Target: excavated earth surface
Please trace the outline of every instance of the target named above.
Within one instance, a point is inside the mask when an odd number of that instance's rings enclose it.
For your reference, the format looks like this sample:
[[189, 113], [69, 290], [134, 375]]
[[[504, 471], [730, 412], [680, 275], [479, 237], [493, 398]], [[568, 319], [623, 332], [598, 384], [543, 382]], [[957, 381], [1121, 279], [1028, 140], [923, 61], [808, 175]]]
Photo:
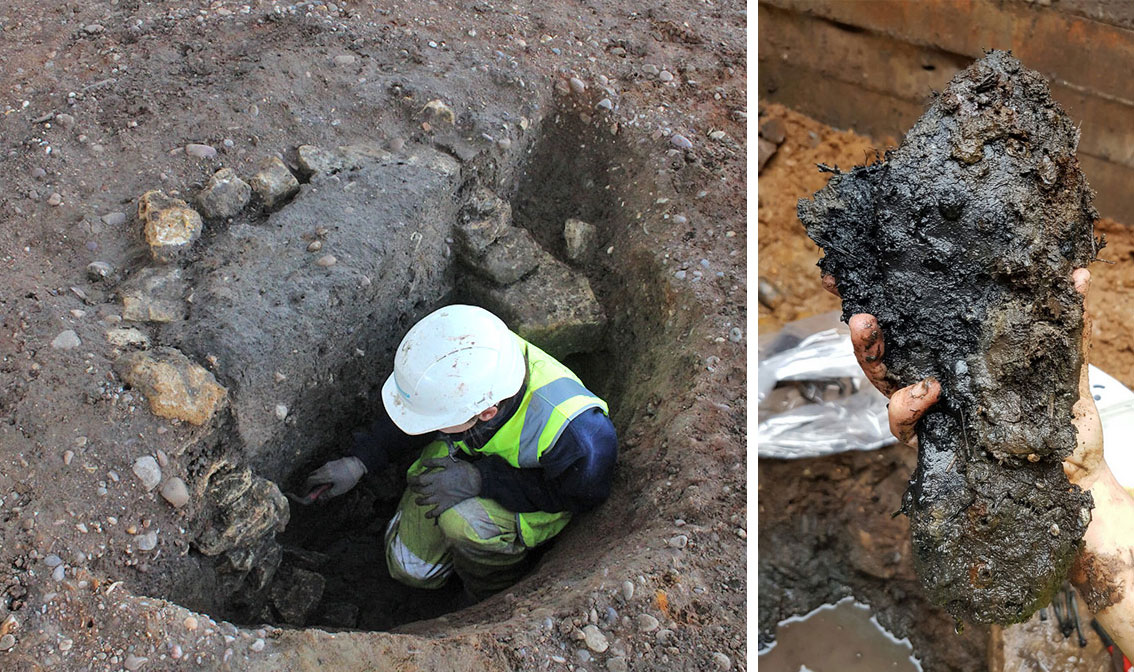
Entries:
[[930, 598], [959, 619], [984, 623], [1013, 623], [1025, 619], [1049, 601], [1063, 580], [1089, 520], [1090, 495], [1068, 485], [1060, 463], [1076, 447], [1071, 408], [1078, 397], [1082, 300], [1072, 286], [1071, 271], [1094, 261], [1097, 249], [1093, 225], [1098, 216], [1075, 155], [1079, 130], [1050, 96], [1045, 80], [1003, 51], [993, 51], [956, 76], [886, 160], [836, 176], [811, 200], [800, 200], [799, 215], [812, 238], [825, 250], [821, 271], [834, 276], [843, 298], [843, 320], [857, 313], [875, 314], [885, 337], [884, 363], [896, 388], [933, 376], [942, 384], [942, 400], [918, 423], [919, 463], [902, 508], [911, 519], [916, 566]]
[[[0, 79], [0, 224], [5, 286], [0, 312], [0, 669], [485, 670], [746, 670], [746, 438], [745, 20], [743, 6], [717, 3], [521, 4], [202, 2], [37, 3], [19, 0], [0, 8], [4, 66]], [[456, 583], [441, 591], [413, 591], [389, 580], [382, 559], [382, 532], [405, 482], [398, 472], [369, 476], [348, 495], [314, 508], [292, 500], [307, 471], [342, 452], [354, 430], [373, 414], [396, 342], [416, 319], [453, 300], [483, 304], [565, 361], [610, 402], [622, 449], [612, 497], [538, 553], [533, 571], [507, 592], [467, 607]]]
[[[879, 450], [800, 460], [759, 460], [759, 647], [772, 643], [777, 622], [849, 595], [870, 605], [879, 622], [898, 637], [908, 637], [925, 670], [988, 670], [989, 629], [971, 624], [956, 634], [953, 617], [930, 603], [914, 570], [909, 518], [894, 516], [918, 461], [915, 452], [897, 445]], [[808, 236], [796, 214], [796, 201], [821, 189], [833, 175], [815, 170], [817, 163], [843, 168], [868, 162], [898, 142], [892, 138], [873, 139], [833, 129], [774, 103], [761, 103], [759, 124], [779, 126], [767, 135], [783, 139], [759, 175], [760, 332], [773, 333], [788, 322], [840, 308], [840, 299], [820, 289], [818, 261], [824, 254]], [[1107, 247], [1098, 255], [1114, 264], [1091, 264], [1092, 288], [1086, 305], [1093, 318], [1090, 360], [1128, 386], [1134, 385], [1134, 324], [1129, 287], [1134, 285], [1134, 235], [1126, 225], [1102, 218], [1095, 229], [1107, 237]], [[1094, 670], [1106, 655], [1090, 632], [1086, 633], [1092, 643], [1084, 650], [1058, 634], [1049, 609], [1047, 623], [1034, 618], [1026, 625], [1030, 632], [1048, 632], [1049, 650], [1027, 653], [1056, 670]], [[1087, 618], [1080, 602], [1080, 618]]]

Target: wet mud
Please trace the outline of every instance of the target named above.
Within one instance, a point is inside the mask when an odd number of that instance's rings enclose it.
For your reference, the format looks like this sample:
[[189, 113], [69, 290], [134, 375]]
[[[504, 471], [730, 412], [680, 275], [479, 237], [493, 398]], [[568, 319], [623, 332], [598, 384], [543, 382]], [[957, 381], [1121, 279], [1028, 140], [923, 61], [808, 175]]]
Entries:
[[893, 382], [902, 387], [934, 375], [942, 384], [941, 399], [918, 424], [919, 458], [901, 508], [910, 518], [916, 569], [929, 598], [957, 618], [976, 623], [1018, 623], [1048, 602], [1065, 577], [1090, 518], [1091, 496], [1068, 483], [1060, 463], [1076, 447], [1072, 415], [1081, 363], [1082, 299], [1074, 290], [1070, 272], [1094, 260], [1102, 243], [1094, 237], [1093, 195], [1075, 158], [1079, 131], [1052, 97], [1044, 80], [1004, 52], [993, 52], [955, 76], [897, 148], [873, 164], [836, 173], [813, 200], [800, 200], [798, 213], [811, 238], [823, 248], [822, 273], [834, 276], [843, 301], [843, 318], [864, 312], [877, 316], [886, 340], [883, 361]]
[[1122, 575], [1123, 561], [1117, 556], [1085, 552], [1077, 556], [1070, 572], [1070, 578], [1079, 589], [1092, 614], [1096, 614], [1122, 600], [1125, 595], [1124, 587], [1121, 581], [1117, 581], [1113, 577]]

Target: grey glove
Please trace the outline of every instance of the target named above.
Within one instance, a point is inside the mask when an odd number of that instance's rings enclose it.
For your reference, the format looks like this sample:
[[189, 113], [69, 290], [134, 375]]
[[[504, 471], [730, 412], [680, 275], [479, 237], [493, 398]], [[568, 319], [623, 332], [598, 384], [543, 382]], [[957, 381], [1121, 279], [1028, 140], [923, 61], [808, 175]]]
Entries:
[[424, 514], [429, 518], [436, 518], [459, 502], [479, 495], [482, 484], [481, 476], [475, 466], [467, 462], [446, 457], [423, 460], [421, 464], [429, 469], [421, 474], [408, 479], [409, 486], [420, 496], [414, 500], [418, 505], [434, 507]]
[[321, 485], [331, 483], [331, 488], [320, 494], [318, 499], [323, 500], [342, 495], [353, 488], [367, 471], [362, 461], [358, 457], [349, 456], [328, 462], [308, 476], [305, 486], [306, 491], [310, 493], [314, 489]]

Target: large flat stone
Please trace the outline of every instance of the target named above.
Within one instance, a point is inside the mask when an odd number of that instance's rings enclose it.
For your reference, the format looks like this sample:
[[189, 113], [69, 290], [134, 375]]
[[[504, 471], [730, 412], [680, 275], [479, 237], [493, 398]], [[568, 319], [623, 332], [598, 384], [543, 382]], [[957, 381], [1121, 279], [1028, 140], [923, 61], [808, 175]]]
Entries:
[[123, 320], [138, 322], [170, 322], [182, 319], [186, 310], [184, 298], [185, 285], [181, 269], [177, 267], [151, 267], [142, 269], [120, 286], [118, 292], [123, 304]]
[[544, 251], [537, 270], [515, 284], [502, 287], [478, 278], [468, 278], [464, 290], [470, 301], [483, 306], [500, 316], [512, 330], [555, 357], [560, 359], [574, 353], [594, 351], [601, 346], [607, 317], [594, 294], [585, 275], [575, 272]]
[[541, 261], [545, 253], [528, 231], [518, 227], [510, 227], [505, 229], [493, 244], [489, 246], [481, 257], [462, 257], [466, 264], [487, 279], [502, 286], [514, 283], [535, 269]]
[[[201, 553], [211, 556], [242, 548], [259, 547], [265, 538], [284, 530], [290, 516], [288, 502], [275, 483], [253, 474], [247, 468], [214, 475], [205, 491], [205, 497], [210, 513], [209, 519], [195, 540], [194, 545]], [[241, 553], [229, 559], [235, 567], [241, 564]]]
[[274, 209], [281, 206], [289, 199], [299, 191], [300, 186], [297, 179], [283, 161], [276, 157], [270, 157], [262, 162], [258, 172], [250, 178], [249, 185], [268, 209]]
[[166, 347], [160, 347], [152, 350], [130, 353], [118, 359], [114, 367], [123, 381], [142, 392], [148, 401], [152, 412], [161, 417], [180, 420], [196, 425], [207, 424], [227, 400], [227, 389], [217, 383], [212, 373], [192, 362], [177, 349]]

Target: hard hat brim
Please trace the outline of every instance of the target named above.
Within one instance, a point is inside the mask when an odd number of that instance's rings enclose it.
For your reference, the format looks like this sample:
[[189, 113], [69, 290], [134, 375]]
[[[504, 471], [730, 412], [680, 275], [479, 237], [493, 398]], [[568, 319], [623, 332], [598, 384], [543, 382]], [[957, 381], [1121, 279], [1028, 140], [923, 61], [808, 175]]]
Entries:
[[393, 373], [387, 379], [382, 388], [382, 400], [385, 408], [391, 419], [400, 430], [409, 435], [420, 435], [458, 424], [453, 422], [442, 422], [438, 425], [438, 418], [426, 416], [411, 411], [398, 393]]

